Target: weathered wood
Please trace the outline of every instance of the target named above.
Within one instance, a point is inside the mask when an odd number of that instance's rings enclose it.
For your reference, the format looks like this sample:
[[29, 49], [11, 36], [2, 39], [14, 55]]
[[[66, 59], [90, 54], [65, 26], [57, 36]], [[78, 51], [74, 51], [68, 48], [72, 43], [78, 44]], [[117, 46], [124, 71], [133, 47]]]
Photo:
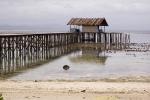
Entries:
[[[77, 43], [87, 43], [106, 44], [104, 45], [111, 44], [119, 46], [116, 48], [120, 48], [121, 46], [119, 45], [124, 44], [128, 44], [130, 41], [130, 35], [119, 33], [107, 33], [101, 32], [97, 33], [91, 32], [82, 32], [80, 33], [55, 33], [27, 34], [0, 34], [0, 74], [4, 74], [15, 71], [16, 70], [20, 70], [24, 68], [35, 64], [40, 61], [44, 61], [48, 59], [52, 59], [54, 57], [56, 58], [61, 55], [64, 54], [71, 52], [71, 48], [68, 47], [69, 45]], [[62, 45], [64, 46], [68, 46], [66, 48], [62, 47]]]

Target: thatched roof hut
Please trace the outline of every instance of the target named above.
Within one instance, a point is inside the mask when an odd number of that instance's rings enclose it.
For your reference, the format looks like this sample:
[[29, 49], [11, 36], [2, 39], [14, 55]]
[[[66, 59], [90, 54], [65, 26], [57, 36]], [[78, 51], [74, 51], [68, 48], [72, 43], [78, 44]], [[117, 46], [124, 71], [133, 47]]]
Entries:
[[[70, 25], [70, 32], [72, 29], [78, 29], [82, 32], [94, 32], [105, 31], [105, 26], [108, 26], [108, 24], [105, 18], [73, 18], [66, 24], [69, 25]], [[102, 27], [104, 27], [104, 30], [102, 30]], [[73, 28], [72, 27], [73, 25]]]

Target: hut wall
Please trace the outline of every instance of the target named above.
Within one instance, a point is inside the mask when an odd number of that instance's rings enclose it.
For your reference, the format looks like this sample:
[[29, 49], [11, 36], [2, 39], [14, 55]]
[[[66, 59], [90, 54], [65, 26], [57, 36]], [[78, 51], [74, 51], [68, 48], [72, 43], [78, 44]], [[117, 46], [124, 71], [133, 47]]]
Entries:
[[99, 30], [98, 26], [82, 26], [82, 32], [99, 32]]

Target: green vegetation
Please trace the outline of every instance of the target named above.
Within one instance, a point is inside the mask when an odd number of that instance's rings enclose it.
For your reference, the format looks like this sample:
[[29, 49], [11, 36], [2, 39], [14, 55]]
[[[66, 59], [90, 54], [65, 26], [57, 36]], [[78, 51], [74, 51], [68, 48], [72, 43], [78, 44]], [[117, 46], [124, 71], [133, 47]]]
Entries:
[[0, 94], [0, 100], [4, 100], [1, 93]]

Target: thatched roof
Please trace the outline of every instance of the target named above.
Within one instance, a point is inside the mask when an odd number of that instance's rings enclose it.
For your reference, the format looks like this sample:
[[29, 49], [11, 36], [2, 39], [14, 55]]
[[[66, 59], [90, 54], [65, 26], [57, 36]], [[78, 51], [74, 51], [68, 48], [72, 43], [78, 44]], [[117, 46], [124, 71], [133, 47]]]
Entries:
[[108, 24], [106, 20], [104, 19], [106, 18], [72, 18], [68, 23], [67, 25], [73, 25], [86, 26], [108, 26]]

